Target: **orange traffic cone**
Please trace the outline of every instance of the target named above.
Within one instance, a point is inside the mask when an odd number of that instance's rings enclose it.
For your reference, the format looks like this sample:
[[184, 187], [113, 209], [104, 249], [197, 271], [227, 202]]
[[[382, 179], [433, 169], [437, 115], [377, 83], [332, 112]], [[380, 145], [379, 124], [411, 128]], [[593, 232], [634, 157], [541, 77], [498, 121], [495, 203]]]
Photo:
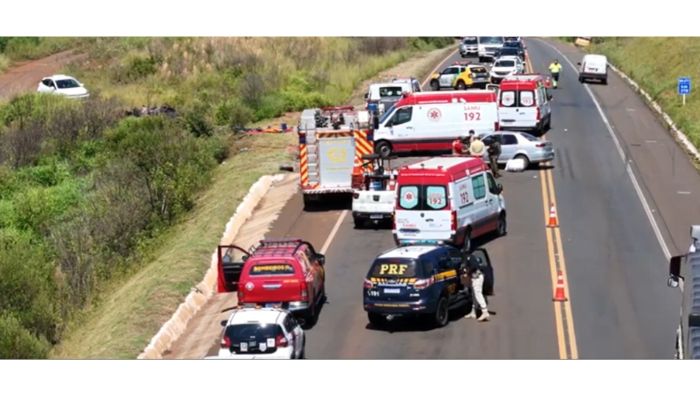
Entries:
[[558, 271], [557, 282], [555, 292], [553, 299], [553, 301], [559, 302], [563, 302], [568, 301], [565, 294], [563, 275], [562, 275], [561, 271]]
[[551, 204], [549, 216], [549, 218], [547, 226], [548, 227], [552, 228], [553, 227], [558, 227], [558, 219], [556, 214], [556, 210], [554, 204]]

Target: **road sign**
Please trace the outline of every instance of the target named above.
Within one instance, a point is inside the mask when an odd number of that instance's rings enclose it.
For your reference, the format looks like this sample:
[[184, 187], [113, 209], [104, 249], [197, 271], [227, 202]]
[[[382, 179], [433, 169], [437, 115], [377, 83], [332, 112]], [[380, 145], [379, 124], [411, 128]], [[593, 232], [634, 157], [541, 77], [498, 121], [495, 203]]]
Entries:
[[682, 78], [678, 78], [678, 94], [681, 95], [686, 95], [690, 93], [691, 89], [691, 79], [688, 77], [680, 77]]

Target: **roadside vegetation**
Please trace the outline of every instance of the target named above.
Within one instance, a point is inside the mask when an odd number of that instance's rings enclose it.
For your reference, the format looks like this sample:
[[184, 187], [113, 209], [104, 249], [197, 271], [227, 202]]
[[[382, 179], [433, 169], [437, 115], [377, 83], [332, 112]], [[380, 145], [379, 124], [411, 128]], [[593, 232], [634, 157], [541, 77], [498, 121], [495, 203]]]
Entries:
[[605, 54], [614, 65], [622, 70], [627, 74], [649, 93], [652, 98], [659, 103], [664, 110], [697, 147], [700, 147], [700, 98], [695, 88], [687, 98], [686, 106], [682, 106], [682, 99], [677, 93], [677, 78], [682, 77], [691, 77], [694, 83], [700, 81], [700, 64], [696, 61], [700, 59], [700, 43], [697, 38], [685, 37], [639, 37], [635, 38], [596, 38], [588, 51], [596, 53]]
[[[292, 135], [248, 137], [237, 129], [294, 110], [343, 102], [362, 81], [414, 54], [450, 44], [452, 39], [356, 38], [154, 38], [86, 38], [69, 42], [38, 41], [36, 47], [5, 40], [1, 54], [13, 61], [71, 47], [87, 54], [86, 61], [71, 65], [69, 71], [86, 84], [92, 94], [88, 101], [72, 101], [54, 96], [27, 94], [0, 105], [0, 325], [0, 358], [87, 357], [134, 357], [157, 329], [157, 321], [130, 320], [121, 331], [118, 325], [129, 316], [127, 308], [101, 336], [99, 347], [75, 345], [82, 340], [80, 325], [95, 320], [94, 310], [111, 294], [120, 293], [147, 307], [182, 297], [200, 277], [205, 266], [188, 274], [186, 282], [170, 292], [160, 294], [163, 284], [156, 281], [148, 293], [132, 292], [123, 284], [136, 275], [145, 280], [158, 277], [138, 274], [156, 261], [159, 268], [177, 268], [178, 263], [207, 263], [208, 255], [184, 260], [166, 257], [172, 247], [198, 246], [210, 252], [218, 237], [183, 236], [184, 231], [197, 234], [214, 224], [223, 225], [252, 182], [276, 169], [278, 163], [291, 158], [285, 147], [294, 143]], [[165, 104], [175, 108], [176, 116], [126, 117], [124, 111], [133, 107]], [[110, 349], [110, 339], [126, 334], [132, 326], [141, 326], [145, 334], [131, 338], [122, 348]], [[212, 181], [223, 174], [236, 177], [227, 187], [210, 188]], [[73, 333], [73, 339], [67, 347], [56, 346]]]

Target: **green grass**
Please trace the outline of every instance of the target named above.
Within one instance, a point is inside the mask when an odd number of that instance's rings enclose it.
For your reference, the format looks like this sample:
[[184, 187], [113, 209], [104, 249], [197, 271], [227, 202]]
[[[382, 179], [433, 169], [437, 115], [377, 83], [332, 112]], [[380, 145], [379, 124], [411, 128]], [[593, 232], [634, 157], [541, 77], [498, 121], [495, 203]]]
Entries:
[[68, 328], [65, 340], [51, 352], [51, 358], [133, 358], [140, 353], [194, 285], [200, 282], [208, 266], [211, 253], [218, 243], [226, 223], [250, 187], [260, 176], [277, 172], [280, 164], [291, 161], [293, 156], [286, 151], [288, 145], [296, 144], [296, 137], [291, 134], [279, 135], [263, 135], [239, 138], [234, 147], [238, 149], [251, 149], [234, 154], [215, 170], [211, 185], [197, 200], [197, 205], [185, 221], [170, 228], [161, 236], [150, 257], [135, 275], [112, 283], [105, 291], [105, 295], [92, 307], [74, 319]]
[[696, 146], [700, 147], [700, 93], [695, 87], [687, 99], [686, 107], [682, 106], [682, 99], [677, 93], [677, 77], [687, 76], [692, 78], [694, 84], [700, 81], [700, 49], [700, 41], [694, 38], [639, 37], [641, 38], [606, 38], [595, 44], [590, 48], [589, 52], [605, 54], [613, 64], [622, 70], [641, 86], [665, 111]]

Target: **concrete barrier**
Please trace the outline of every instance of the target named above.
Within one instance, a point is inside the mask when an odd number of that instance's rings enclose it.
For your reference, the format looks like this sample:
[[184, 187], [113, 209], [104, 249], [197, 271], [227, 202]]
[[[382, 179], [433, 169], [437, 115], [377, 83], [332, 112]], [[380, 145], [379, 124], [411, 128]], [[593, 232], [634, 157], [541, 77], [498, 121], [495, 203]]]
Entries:
[[[201, 282], [196, 285], [179, 306], [170, 319], [164, 324], [139, 356], [138, 359], [161, 359], [163, 355], [185, 330], [188, 323], [197, 312], [215, 292], [218, 268], [218, 259], [215, 249], [210, 260], [210, 266]], [[252, 185], [247, 194], [237, 208], [235, 212], [226, 225], [220, 243], [224, 245], [232, 244], [236, 236], [245, 222], [252, 216], [253, 212], [262, 199], [267, 193], [274, 182], [284, 179], [283, 173], [273, 176], [265, 175]]]
[[677, 127], [675, 123], [668, 114], [664, 112], [660, 105], [643, 89], [633, 80], [618, 68], [609, 63], [609, 67], [625, 81], [638, 93], [642, 96], [653, 110], [663, 119], [676, 141], [680, 143], [685, 148], [686, 152], [694, 158], [696, 162], [700, 162], [700, 152], [682, 131]]

